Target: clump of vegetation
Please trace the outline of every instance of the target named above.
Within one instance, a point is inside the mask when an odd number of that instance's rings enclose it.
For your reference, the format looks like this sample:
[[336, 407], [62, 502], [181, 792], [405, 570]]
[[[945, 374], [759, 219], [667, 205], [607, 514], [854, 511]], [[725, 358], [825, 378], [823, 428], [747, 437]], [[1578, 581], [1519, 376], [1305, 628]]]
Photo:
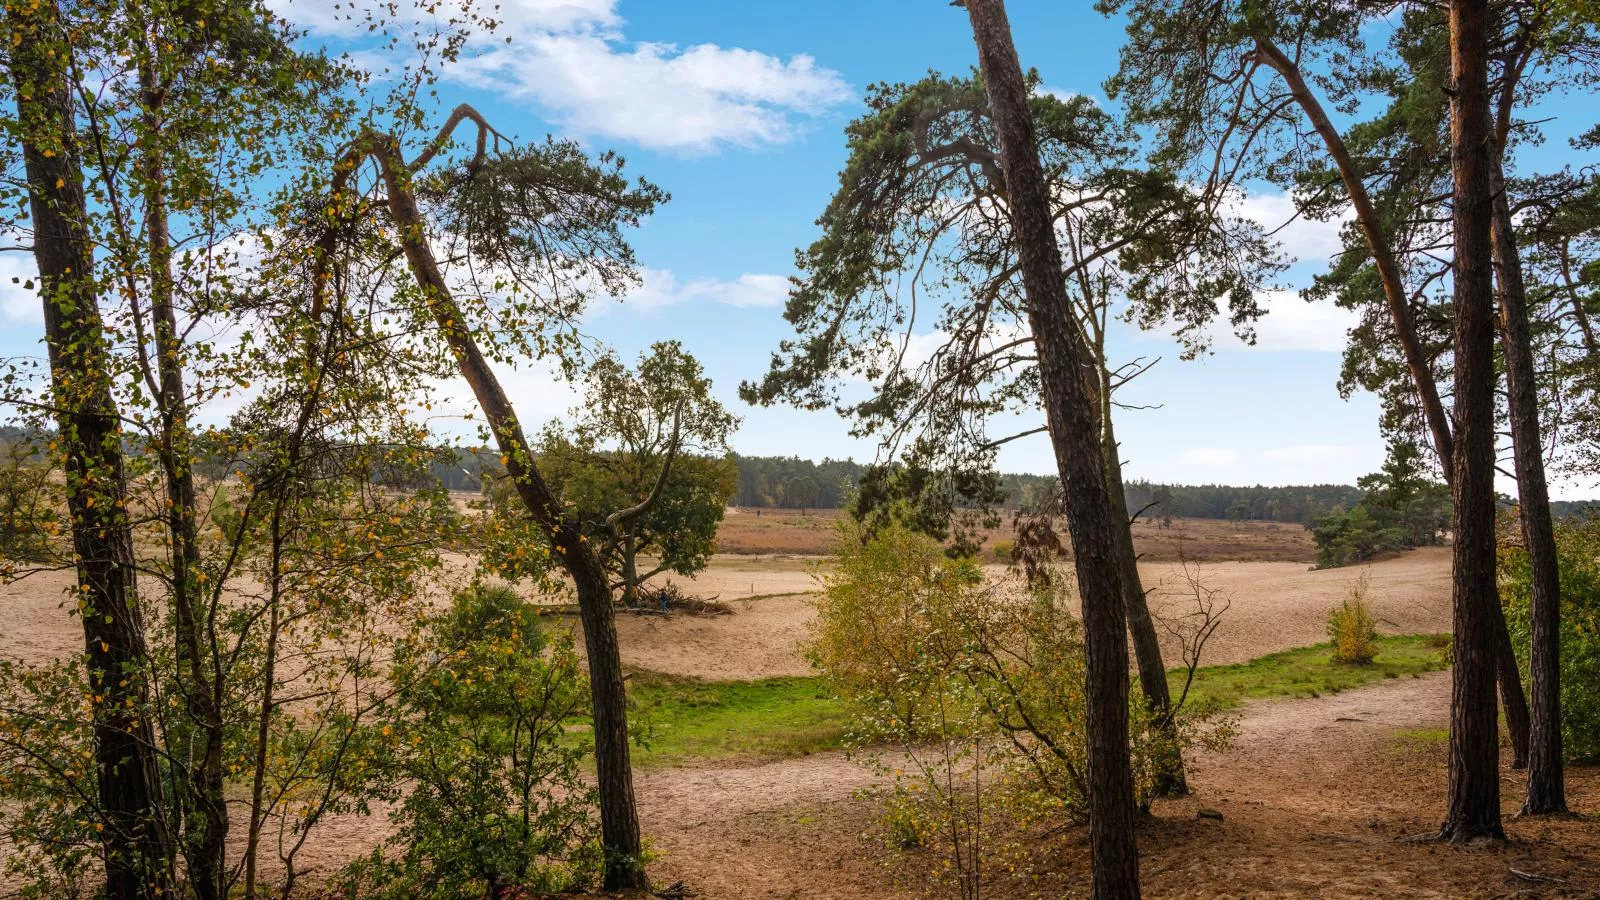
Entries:
[[[853, 713], [849, 741], [859, 749], [893, 746], [892, 759], [867, 749], [867, 760], [893, 774], [894, 785], [884, 795], [891, 844], [937, 848], [940, 876], [969, 896], [976, 890], [986, 855], [1025, 854], [1022, 842], [987, 834], [1001, 820], [1016, 830], [1082, 820], [1087, 807], [1084, 659], [1081, 627], [1072, 613], [1067, 579], [987, 579], [974, 559], [952, 559], [937, 541], [892, 524], [868, 536], [858, 524], [842, 522], [838, 566], [826, 576], [811, 637], [809, 655]], [[1146, 804], [1183, 749], [1200, 741], [1225, 740], [1226, 730], [1208, 727], [1208, 718], [1191, 712], [1169, 729], [1136, 699], [1130, 709], [1135, 793]]]
[[508, 587], [479, 585], [457, 595], [448, 611], [429, 622], [398, 654], [392, 675], [396, 700], [382, 732], [391, 738], [389, 769], [394, 799], [409, 785], [392, 818], [398, 829], [386, 846], [345, 873], [351, 891], [362, 897], [496, 897], [582, 888], [598, 880], [604, 860], [599, 841], [596, 794], [582, 776], [589, 746], [570, 737], [568, 725], [587, 711], [588, 687], [569, 633], [541, 630], [536, 610]]
[[1007, 563], [1013, 562], [1016, 556], [1016, 542], [1011, 540], [997, 540], [990, 545], [989, 550], [994, 559], [1000, 562]]
[[[1560, 695], [1563, 749], [1568, 759], [1585, 762], [1600, 762], [1600, 519], [1589, 519], [1556, 521], [1555, 529], [1560, 577]], [[1514, 647], [1527, 679], [1531, 630], [1531, 579], [1526, 550], [1519, 546], [1501, 546], [1499, 563], [1502, 577], [1502, 597]]]
[[671, 582], [658, 587], [648, 587], [639, 590], [637, 605], [631, 608], [638, 613], [660, 612], [665, 613], [681, 613], [694, 616], [712, 617], [734, 615], [734, 608], [716, 597], [702, 598], [687, 593]]
[[1438, 544], [1442, 533], [1447, 529], [1451, 505], [1447, 487], [1431, 480], [1423, 466], [1421, 450], [1412, 442], [1398, 441], [1391, 443], [1383, 469], [1357, 480], [1363, 499], [1348, 508], [1341, 507], [1315, 518], [1309, 525], [1317, 546], [1319, 568], [1337, 567], [1368, 561], [1383, 553]]
[[1327, 625], [1327, 632], [1333, 647], [1334, 658], [1341, 663], [1363, 665], [1370, 664], [1377, 656], [1379, 649], [1377, 641], [1376, 622], [1367, 599], [1368, 576], [1364, 574], [1351, 587], [1347, 596], [1341, 605], [1330, 610]]

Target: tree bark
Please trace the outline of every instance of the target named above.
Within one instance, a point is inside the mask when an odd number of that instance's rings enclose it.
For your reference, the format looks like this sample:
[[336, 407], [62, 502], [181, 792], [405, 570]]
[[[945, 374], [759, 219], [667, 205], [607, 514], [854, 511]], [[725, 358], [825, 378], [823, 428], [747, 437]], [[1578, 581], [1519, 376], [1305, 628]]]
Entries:
[[[1363, 177], [1341, 135], [1306, 82], [1296, 63], [1271, 41], [1257, 38], [1257, 53], [1261, 60], [1278, 72], [1321, 139], [1340, 174], [1377, 269], [1397, 339], [1400, 343], [1446, 482], [1454, 480], [1454, 436], [1427, 355], [1422, 348], [1402, 277], [1383, 224], [1366, 188]], [[1497, 676], [1513, 746], [1514, 766], [1520, 767], [1527, 758], [1530, 729], [1530, 716], [1514, 651], [1498, 600], [1493, 607], [1498, 647], [1496, 651]]]
[[[1133, 644], [1141, 688], [1148, 706], [1163, 728], [1173, 728], [1170, 691], [1159, 641], [1138, 570], [1131, 529], [1132, 523], [1127, 506], [1118, 447], [1112, 424], [1110, 404], [1108, 400], [1102, 404], [1104, 447], [1108, 498], [1111, 503], [1117, 553], [1122, 571], [1124, 602], [1128, 630]], [[1188, 791], [1180, 750], [1173, 761], [1175, 769], [1161, 774], [1155, 791], [1162, 796], [1185, 796]]]
[[1495, 635], [1493, 610], [1498, 607], [1495, 591], [1494, 479], [1494, 309], [1491, 228], [1493, 215], [1491, 178], [1493, 141], [1489, 115], [1487, 76], [1488, 0], [1454, 0], [1449, 9], [1451, 56], [1451, 160], [1454, 179], [1455, 425], [1453, 582], [1454, 653], [1447, 812], [1440, 836], [1458, 843], [1486, 839], [1502, 839], [1498, 762], [1498, 728], [1494, 697]]
[[67, 69], [69, 54], [57, 4], [49, 1], [31, 4], [7, 4], [7, 23], [13, 39], [8, 65], [17, 103], [51, 371], [51, 395], [62, 444], [78, 582], [78, 609], [84, 633], [86, 665], [93, 695], [94, 751], [107, 896], [120, 899], [158, 896], [170, 890], [172, 857], [148, 710], [148, 661], [144, 629], [138, 604], [132, 538], [128, 519], [119, 412], [111, 392], [109, 351], [98, 306], [81, 159]]
[[172, 542], [171, 587], [180, 675], [179, 687], [192, 728], [199, 732], [199, 754], [189, 753], [175, 781], [183, 809], [181, 834], [189, 886], [199, 900], [218, 900], [225, 891], [225, 848], [229, 825], [222, 764], [224, 735], [220, 673], [209, 671], [212, 651], [202, 632], [204, 591], [197, 580], [201, 563], [196, 520], [198, 502], [193, 476], [192, 436], [189, 425], [183, 359], [173, 295], [172, 252], [168, 218], [163, 110], [165, 95], [154, 74], [154, 47], [145, 47], [147, 58], [139, 67], [143, 123], [141, 173], [145, 198], [145, 246], [158, 384], [157, 399], [161, 430], [157, 446], [168, 503], [166, 523]]
[[[561, 507], [540, 474], [513, 407], [488, 362], [468, 330], [466, 320], [443, 277], [426, 237], [426, 228], [410, 184], [411, 174], [393, 137], [370, 133], [343, 164], [352, 169], [366, 155], [376, 159], [382, 170], [390, 214], [397, 229], [408, 264], [439, 327], [476, 398], [506, 460], [507, 470], [532, 518], [546, 531], [558, 558], [574, 582], [589, 665], [597, 777], [605, 862], [604, 886], [607, 891], [647, 887], [632, 779], [626, 708], [627, 701], [608, 576], [592, 546], [576, 527], [564, 519]], [[445, 133], [460, 119], [453, 117]]]
[[1501, 162], [1497, 157], [1492, 167], [1493, 213], [1493, 251], [1496, 270], [1522, 532], [1531, 572], [1531, 613], [1532, 637], [1530, 650], [1531, 714], [1528, 766], [1528, 788], [1523, 815], [1566, 813], [1560, 707], [1560, 585], [1558, 560], [1544, 465], [1537, 387], [1523, 276]]
[[[1501, 76], [1495, 105], [1493, 156], [1491, 172], [1493, 250], [1502, 323], [1502, 335], [1523, 536], [1530, 567], [1532, 585], [1530, 663], [1532, 709], [1526, 758], [1528, 769], [1528, 790], [1522, 814], [1529, 815], [1566, 813], [1560, 705], [1560, 593], [1559, 564], [1544, 466], [1537, 386], [1524, 279], [1504, 173], [1505, 157], [1520, 80], [1539, 44], [1526, 30], [1517, 35]], [[1593, 333], [1581, 303], [1572, 304], [1589, 351], [1594, 349]], [[1563, 254], [1563, 274], [1568, 262]]]
[[629, 608], [637, 607], [639, 603], [638, 595], [639, 585], [637, 562], [637, 544], [631, 535], [625, 535], [622, 540], [622, 579], [624, 594], [624, 602]]
[[1139, 897], [1138, 857], [1134, 831], [1135, 812], [1128, 742], [1128, 656], [1122, 575], [1100, 441], [1099, 415], [1090, 387], [1098, 367], [1070, 310], [1061, 258], [1028, 104], [1028, 92], [1002, 0], [965, 0], [999, 142], [1030, 325], [1037, 345], [1046, 417], [1065, 494], [1080, 595], [1085, 638], [1088, 794], [1093, 896], [1105, 900]]

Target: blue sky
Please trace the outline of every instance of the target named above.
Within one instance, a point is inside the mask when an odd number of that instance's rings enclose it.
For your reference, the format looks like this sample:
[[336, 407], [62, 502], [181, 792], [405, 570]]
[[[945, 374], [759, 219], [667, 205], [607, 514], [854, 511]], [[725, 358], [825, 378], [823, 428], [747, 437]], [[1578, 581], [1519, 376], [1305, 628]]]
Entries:
[[[965, 15], [940, 0], [814, 0], [804, 3], [691, 0], [502, 0], [500, 35], [468, 52], [475, 58], [444, 83], [441, 102], [473, 101], [487, 112], [500, 130], [530, 140], [551, 133], [626, 154], [631, 170], [668, 189], [674, 197], [632, 239], [645, 270], [645, 287], [619, 304], [601, 300], [586, 321], [586, 330], [630, 358], [655, 339], [678, 338], [702, 361], [728, 406], [744, 418], [732, 446], [741, 453], [871, 458], [875, 447], [850, 439], [834, 414], [745, 407], [735, 396], [739, 380], [758, 377], [789, 328], [781, 317], [785, 277], [792, 272], [794, 248], [809, 243], [844, 159], [843, 125], [860, 112], [863, 89], [872, 82], [916, 80], [929, 70], [964, 72], [976, 62]], [[1348, 482], [1380, 465], [1383, 453], [1373, 398], [1340, 399], [1335, 389], [1345, 317], [1286, 293], [1271, 297], [1256, 349], [1224, 336], [1211, 357], [1181, 363], [1170, 340], [1124, 331], [1115, 337], [1112, 357], [1163, 356], [1165, 360], [1131, 388], [1126, 400], [1160, 408], [1123, 413], [1118, 423], [1129, 477], [1181, 482], [1277, 483]], [[1016, 0], [1008, 4], [1023, 64], [1039, 69], [1048, 88], [1103, 98], [1100, 83], [1114, 70], [1123, 30], [1082, 3]], [[556, 416], [572, 404], [571, 390], [535, 367], [504, 375], [525, 419]], [[1337, 246], [1334, 224], [1296, 223], [1283, 233], [1287, 250], [1307, 261], [1291, 270], [1291, 283], [1304, 283]], [[328, 0], [276, 0], [273, 5], [335, 46], [352, 33]], [[1053, 472], [1048, 443], [1037, 437], [1007, 446], [1000, 463], [1008, 471]], [[0, 349], [15, 351], [38, 338], [35, 320], [6, 300]], [[1287, 198], [1267, 195], [1250, 201], [1266, 225], [1275, 227], [1290, 215]]]

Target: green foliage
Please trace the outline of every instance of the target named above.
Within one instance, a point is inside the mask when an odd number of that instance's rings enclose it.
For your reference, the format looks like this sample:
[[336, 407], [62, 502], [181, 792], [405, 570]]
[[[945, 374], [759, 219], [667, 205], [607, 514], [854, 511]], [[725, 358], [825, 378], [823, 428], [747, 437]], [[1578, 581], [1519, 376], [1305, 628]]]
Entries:
[[37, 455], [29, 442], [9, 442], [4, 448], [4, 461], [0, 465], [0, 575], [9, 574], [17, 564], [43, 562], [55, 558], [64, 535], [58, 507], [65, 506], [60, 487], [52, 481], [50, 467]]
[[5, 882], [18, 888], [23, 898], [71, 898], [95, 896], [95, 881], [101, 850], [100, 835], [104, 820], [96, 786], [91, 707], [95, 701], [80, 660], [75, 659], [31, 667], [12, 660], [0, 661], [0, 831], [9, 847], [2, 867]]
[[[1082, 628], [1071, 614], [1065, 578], [1032, 589], [1019, 580], [989, 581], [972, 559], [952, 559], [935, 540], [892, 524], [869, 535], [848, 521], [841, 525], [837, 565], [825, 575], [808, 653], [854, 716], [850, 739], [859, 749], [888, 744], [896, 748], [894, 757], [873, 755], [876, 763], [896, 774], [888, 818], [900, 823], [898, 842], [938, 838], [950, 878], [967, 890], [980, 844], [1004, 853], [982, 832], [1000, 809], [1010, 821], [1025, 825], [1081, 818], [1087, 799]], [[1162, 730], [1136, 699], [1132, 701], [1132, 751], [1138, 800], [1146, 804], [1178, 750], [1200, 741], [1226, 739], [1225, 729], [1209, 728], [1203, 715], [1183, 714], [1176, 729]]]
[[1148, 516], [1218, 519], [1227, 518], [1229, 510], [1240, 503], [1249, 508], [1244, 517], [1251, 520], [1306, 524], [1318, 516], [1342, 507], [1346, 508], [1361, 500], [1361, 493], [1355, 486], [1327, 484], [1268, 486], [1188, 485], [1164, 484], [1132, 480], [1124, 483], [1128, 509], [1135, 511], [1149, 507]]
[[[1379, 636], [1377, 658], [1368, 666], [1352, 666], [1338, 662], [1331, 643], [1268, 654], [1245, 663], [1201, 667], [1196, 673], [1189, 698], [1203, 707], [1229, 709], [1249, 700], [1285, 697], [1311, 697], [1347, 690], [1384, 679], [1410, 677], [1447, 668], [1448, 662], [1442, 652], [1448, 644], [1448, 635]], [[1181, 669], [1168, 676], [1175, 689], [1181, 686]]]
[[1311, 527], [1317, 547], [1317, 564], [1319, 568], [1339, 567], [1369, 560], [1381, 553], [1399, 550], [1405, 548], [1404, 533], [1398, 527], [1381, 525], [1364, 504], [1359, 504], [1347, 511], [1335, 511], [1318, 518]]
[[1363, 499], [1348, 509], [1336, 509], [1313, 520], [1310, 526], [1318, 549], [1318, 566], [1324, 568], [1342, 566], [1369, 560], [1380, 553], [1436, 544], [1449, 523], [1450, 507], [1449, 488], [1429, 478], [1420, 448], [1413, 441], [1393, 440], [1382, 470], [1359, 479]]
[[[628, 597], [647, 579], [666, 570], [688, 577], [704, 568], [714, 547], [716, 531], [735, 489], [737, 470], [725, 443], [738, 421], [716, 400], [699, 363], [674, 340], [655, 343], [632, 371], [613, 355], [604, 355], [588, 369], [585, 404], [573, 411], [568, 429], [553, 425], [545, 431], [537, 451], [542, 476]], [[489, 491], [495, 521], [490, 524], [484, 566], [504, 577], [544, 577], [552, 560], [546, 536], [531, 524], [509, 478], [492, 481]], [[641, 556], [649, 556], [656, 565], [650, 572], [638, 570]]]
[[[1564, 748], [1570, 759], [1586, 762], [1600, 761], [1600, 519], [1557, 521], [1555, 528], [1560, 573], [1561, 615], [1561, 712]], [[1525, 551], [1520, 547], [1502, 546], [1500, 553], [1502, 597], [1514, 644], [1527, 679], [1527, 656], [1531, 641], [1531, 576]]]
[[1334, 649], [1334, 658], [1342, 663], [1363, 665], [1370, 664], [1378, 653], [1376, 622], [1366, 598], [1368, 579], [1364, 574], [1351, 588], [1349, 594], [1341, 605], [1330, 610], [1328, 615], [1327, 632]]
[[601, 869], [595, 792], [581, 777], [588, 747], [567, 737], [568, 723], [586, 713], [588, 687], [569, 633], [541, 630], [535, 611], [508, 588], [479, 585], [456, 595], [449, 610], [435, 618], [397, 657], [393, 671], [394, 707], [382, 731], [391, 739], [395, 791], [410, 787], [393, 816], [397, 828], [386, 849], [353, 867], [345, 877], [360, 896], [452, 898], [495, 896], [507, 889], [551, 892], [586, 886]]

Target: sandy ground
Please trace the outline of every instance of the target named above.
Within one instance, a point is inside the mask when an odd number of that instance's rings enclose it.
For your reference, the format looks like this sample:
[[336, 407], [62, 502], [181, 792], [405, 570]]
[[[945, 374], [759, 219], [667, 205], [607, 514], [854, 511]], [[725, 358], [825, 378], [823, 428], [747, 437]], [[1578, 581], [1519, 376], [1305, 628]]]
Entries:
[[[1448, 726], [1449, 674], [1438, 673], [1314, 699], [1248, 704], [1238, 722], [1238, 737], [1230, 749], [1191, 760], [1192, 798], [1159, 802], [1140, 832], [1145, 894], [1154, 897], [1347, 897], [1600, 896], [1600, 828], [1591, 820], [1524, 821], [1511, 818], [1520, 799], [1520, 773], [1505, 771], [1503, 795], [1509, 843], [1470, 851], [1407, 840], [1437, 827], [1444, 798], [1444, 744], [1415, 734]], [[852, 898], [930, 896], [937, 890], [921, 876], [931, 861], [918, 856], [886, 858], [873, 839], [871, 808], [856, 792], [873, 782], [866, 770], [836, 753], [753, 766], [667, 770], [638, 780], [643, 825], [667, 856], [652, 869], [657, 879], [686, 881], [706, 898]], [[1037, 884], [995, 879], [985, 887], [989, 897], [1086, 896], [1088, 860], [1081, 829], [1059, 837], [1046, 849], [1048, 876]], [[1576, 808], [1600, 808], [1600, 769], [1569, 769], [1569, 794]], [[1201, 806], [1222, 812], [1222, 822], [1196, 818]], [[1512, 870], [1553, 880], [1535, 883], [1513, 874]]]
[[[1234, 746], [1190, 761], [1195, 798], [1161, 803], [1140, 828], [1146, 895], [1161, 896], [1600, 896], [1600, 828], [1592, 821], [1508, 822], [1509, 844], [1472, 852], [1402, 840], [1435, 827], [1443, 808], [1445, 761], [1436, 733], [1448, 725], [1449, 675], [1437, 674], [1314, 699], [1255, 703], [1243, 709]], [[651, 870], [658, 882], [684, 881], [704, 898], [886, 898], [930, 896], [927, 858], [889, 856], [876, 839], [872, 808], [857, 792], [874, 781], [867, 769], [832, 753], [765, 763], [709, 763], [636, 775], [642, 825], [663, 857]], [[1206, 563], [1200, 576], [1233, 602], [1205, 661], [1232, 662], [1322, 640], [1325, 614], [1363, 574], [1384, 631], [1443, 631], [1449, 625], [1448, 551], [1424, 550], [1362, 568], [1312, 572], [1301, 562]], [[757, 557], [719, 560], [687, 589], [729, 601], [736, 614], [713, 618], [622, 615], [619, 620], [625, 659], [631, 666], [710, 679], [807, 673], [798, 649], [809, 619], [814, 563], [799, 559]], [[44, 573], [0, 589], [0, 655], [44, 658], [77, 651], [80, 632], [61, 606], [71, 573]], [[1073, 829], [1044, 840], [1048, 879], [1031, 885], [998, 879], [985, 890], [989, 896], [1082, 896], [1087, 894], [1087, 852], [1082, 831]], [[331, 820], [318, 833], [301, 862], [325, 872], [381, 841], [388, 823], [380, 816]], [[1140, 567], [1158, 613], [1181, 610], [1183, 578], [1173, 562], [1151, 562]], [[1569, 788], [1574, 808], [1600, 812], [1600, 769], [1569, 769]], [[1507, 771], [1503, 783], [1507, 814], [1521, 801], [1521, 774]], [[1201, 805], [1222, 811], [1222, 823], [1194, 817]], [[1533, 883], [1511, 873], [1512, 869], [1557, 880]]]
[[[1326, 615], [1362, 578], [1381, 631], [1391, 633], [1430, 633], [1450, 630], [1448, 548], [1427, 548], [1367, 566], [1311, 571], [1304, 564], [1277, 562], [1229, 562], [1196, 564], [1189, 569], [1209, 588], [1219, 590], [1232, 604], [1204, 654], [1204, 664], [1243, 662], [1274, 651], [1324, 642]], [[805, 593], [748, 599], [751, 583], [759, 594], [816, 591], [816, 562], [802, 559], [720, 557], [696, 579], [674, 579], [687, 590], [701, 596], [719, 596], [736, 610], [735, 615], [709, 618], [623, 614], [617, 620], [626, 665], [676, 675], [720, 679], [809, 674], [810, 668], [799, 652], [813, 611]], [[1139, 567], [1156, 616], [1176, 617], [1192, 607], [1192, 593], [1182, 567], [1177, 562], [1145, 562]], [[1169, 666], [1181, 664], [1180, 647], [1162, 635]]]
[[[1312, 562], [1316, 557], [1311, 533], [1301, 524], [1260, 521], [1235, 523], [1220, 519], [1175, 518], [1166, 524], [1143, 517], [1133, 527], [1134, 548], [1144, 559], [1175, 560], [1184, 557], [1212, 560], [1285, 561]], [[806, 511], [744, 508], [729, 508], [719, 529], [716, 542], [719, 552], [730, 554], [826, 555], [832, 552], [837, 536], [837, 524], [844, 515], [843, 510], [827, 509]], [[979, 542], [986, 547], [1015, 538], [1014, 511], [1000, 511], [1000, 525], [983, 531]]]

